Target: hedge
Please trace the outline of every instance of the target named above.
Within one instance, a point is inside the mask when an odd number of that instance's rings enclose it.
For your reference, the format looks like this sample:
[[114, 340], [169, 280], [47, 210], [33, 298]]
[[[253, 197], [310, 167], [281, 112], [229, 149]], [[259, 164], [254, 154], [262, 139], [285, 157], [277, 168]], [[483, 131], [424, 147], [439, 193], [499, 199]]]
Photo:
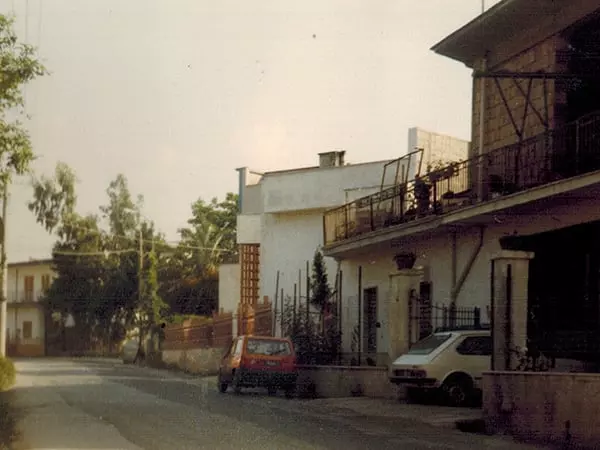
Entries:
[[0, 391], [6, 390], [10, 388], [15, 384], [16, 378], [16, 371], [15, 367], [13, 363], [10, 359], [0, 356]]

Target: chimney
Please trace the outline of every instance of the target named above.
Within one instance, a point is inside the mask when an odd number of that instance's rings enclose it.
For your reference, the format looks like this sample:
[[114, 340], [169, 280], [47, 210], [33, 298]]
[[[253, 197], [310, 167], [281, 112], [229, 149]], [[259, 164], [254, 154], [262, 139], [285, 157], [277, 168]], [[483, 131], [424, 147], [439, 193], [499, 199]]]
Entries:
[[339, 167], [344, 165], [344, 159], [345, 151], [333, 151], [329, 152], [319, 153], [319, 167], [324, 168], [335, 167]]

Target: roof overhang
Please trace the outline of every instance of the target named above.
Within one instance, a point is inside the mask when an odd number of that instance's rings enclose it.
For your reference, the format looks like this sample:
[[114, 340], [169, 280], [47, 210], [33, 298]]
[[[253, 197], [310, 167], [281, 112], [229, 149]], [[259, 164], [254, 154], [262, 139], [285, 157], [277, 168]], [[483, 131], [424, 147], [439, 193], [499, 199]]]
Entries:
[[503, 0], [461, 28], [454, 32], [432, 47], [431, 50], [439, 54], [461, 62], [472, 68], [478, 60], [484, 57], [488, 51], [517, 36], [520, 31], [532, 28], [539, 21], [540, 17], [557, 14], [570, 4], [573, 0]]

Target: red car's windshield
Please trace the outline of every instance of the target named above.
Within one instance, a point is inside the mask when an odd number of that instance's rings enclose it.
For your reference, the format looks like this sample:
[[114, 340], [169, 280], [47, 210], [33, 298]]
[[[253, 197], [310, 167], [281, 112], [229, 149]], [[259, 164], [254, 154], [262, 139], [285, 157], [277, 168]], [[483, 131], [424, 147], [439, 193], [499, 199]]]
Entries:
[[291, 347], [288, 342], [268, 339], [257, 339], [253, 338], [248, 340], [247, 345], [247, 354], [271, 356], [288, 356], [292, 354]]

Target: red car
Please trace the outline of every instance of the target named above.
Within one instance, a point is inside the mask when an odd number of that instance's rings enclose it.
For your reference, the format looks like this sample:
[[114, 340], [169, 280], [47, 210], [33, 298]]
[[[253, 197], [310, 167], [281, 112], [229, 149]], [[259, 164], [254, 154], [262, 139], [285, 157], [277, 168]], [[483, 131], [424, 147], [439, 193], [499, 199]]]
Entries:
[[262, 336], [238, 336], [233, 342], [221, 360], [218, 378], [218, 385], [220, 393], [225, 393], [230, 385], [235, 393], [239, 393], [243, 387], [267, 387], [270, 396], [276, 394], [278, 389], [283, 389], [287, 398], [292, 397], [295, 393], [297, 376], [296, 359], [293, 345], [290, 339]]

